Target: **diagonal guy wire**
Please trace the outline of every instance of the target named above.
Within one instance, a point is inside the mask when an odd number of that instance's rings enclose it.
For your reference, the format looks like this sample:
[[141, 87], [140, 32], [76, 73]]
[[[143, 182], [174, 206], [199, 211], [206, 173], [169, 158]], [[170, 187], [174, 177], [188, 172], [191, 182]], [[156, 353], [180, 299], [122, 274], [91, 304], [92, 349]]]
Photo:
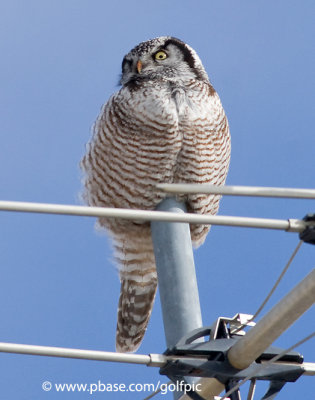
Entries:
[[[292, 254], [289, 260], [279, 276], [277, 280], [267, 296], [253, 316], [247, 321], [247, 323], [252, 322], [261, 312], [280, 283], [291, 264], [296, 255], [300, 248], [304, 240], [300, 240], [298, 244]], [[246, 327], [246, 323], [240, 327], [236, 329], [232, 332], [230, 332], [234, 334]]]

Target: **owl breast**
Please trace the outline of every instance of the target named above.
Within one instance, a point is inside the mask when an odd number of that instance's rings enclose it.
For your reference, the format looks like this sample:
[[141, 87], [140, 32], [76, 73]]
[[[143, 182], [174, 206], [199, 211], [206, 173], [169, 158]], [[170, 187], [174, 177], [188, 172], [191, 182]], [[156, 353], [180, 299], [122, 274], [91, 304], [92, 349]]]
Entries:
[[[223, 184], [227, 173], [230, 149], [228, 124], [218, 96], [209, 84], [194, 81], [185, 86], [177, 83], [165, 82], [143, 84], [137, 88], [123, 87], [117, 94], [113, 95], [103, 108], [95, 124], [93, 139], [83, 160], [83, 166], [87, 172], [86, 183], [86, 201], [90, 204], [96, 206], [126, 208], [154, 209], [165, 196], [163, 192], [158, 192], [155, 188], [158, 183], [170, 183], [174, 182]], [[178, 199], [186, 202], [190, 212], [214, 215], [218, 209], [220, 197], [205, 195], [178, 196]], [[192, 239], [197, 245], [202, 242], [193, 234], [199, 226], [192, 226]], [[113, 230], [113, 221], [100, 220], [101, 224]], [[115, 221], [115, 226], [127, 223], [126, 221]], [[204, 233], [200, 236], [204, 238], [209, 228], [204, 226]]]
[[165, 87], [161, 86], [154, 90], [150, 87], [143, 86], [137, 90], [131, 90], [127, 87], [122, 88], [117, 94], [113, 95], [103, 108], [95, 124], [93, 137], [82, 163], [87, 173], [86, 190], [88, 203], [96, 206], [152, 209], [160, 202], [164, 195], [156, 193], [155, 185], [162, 182], [172, 182], [176, 165], [176, 161], [182, 145], [182, 138], [175, 104]]

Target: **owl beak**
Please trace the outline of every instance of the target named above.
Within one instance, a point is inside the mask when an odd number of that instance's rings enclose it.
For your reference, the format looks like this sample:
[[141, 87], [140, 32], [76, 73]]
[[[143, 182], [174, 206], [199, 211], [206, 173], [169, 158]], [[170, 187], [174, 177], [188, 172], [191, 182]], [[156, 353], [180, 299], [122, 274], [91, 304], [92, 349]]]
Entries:
[[139, 60], [138, 59], [136, 66], [138, 73], [140, 74], [142, 70], [142, 62]]

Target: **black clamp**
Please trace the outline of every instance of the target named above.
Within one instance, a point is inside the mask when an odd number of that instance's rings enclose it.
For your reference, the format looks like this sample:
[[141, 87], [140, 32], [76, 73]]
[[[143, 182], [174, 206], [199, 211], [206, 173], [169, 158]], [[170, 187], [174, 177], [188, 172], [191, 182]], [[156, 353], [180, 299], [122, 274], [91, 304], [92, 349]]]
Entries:
[[[305, 242], [311, 244], [315, 245], [315, 224], [314, 224], [307, 226], [305, 230], [299, 234], [299, 238]], [[308, 222], [313, 222], [315, 223], [315, 214], [307, 214], [303, 219], [303, 221]]]
[[[177, 359], [168, 361], [167, 364], [160, 369], [160, 374], [166, 375], [176, 384], [182, 382], [187, 383], [186, 377], [196, 377], [215, 378], [224, 385], [227, 391], [239, 381], [244, 379], [248, 376], [252, 376], [252, 379], [270, 381], [270, 385], [266, 394], [262, 399], [273, 399], [286, 383], [295, 381], [305, 372], [301, 365], [303, 362], [303, 356], [295, 351], [288, 352], [278, 360], [286, 363], [284, 364], [271, 364], [258, 371], [257, 366], [261, 363], [271, 359], [282, 352], [282, 348], [270, 347], [253, 363], [247, 368], [243, 370], [236, 369], [229, 364], [227, 357], [228, 351], [239, 338], [241, 332], [234, 334], [228, 324], [231, 323], [232, 319], [219, 318], [216, 324], [211, 327], [206, 327], [195, 330], [183, 338], [173, 347], [166, 350], [165, 355], [174, 356], [178, 356]], [[192, 400], [205, 400], [195, 391], [185, 392]], [[237, 389], [233, 394], [229, 396], [231, 400], [240, 400], [240, 393]], [[203, 342], [195, 340], [209, 336], [209, 340]]]

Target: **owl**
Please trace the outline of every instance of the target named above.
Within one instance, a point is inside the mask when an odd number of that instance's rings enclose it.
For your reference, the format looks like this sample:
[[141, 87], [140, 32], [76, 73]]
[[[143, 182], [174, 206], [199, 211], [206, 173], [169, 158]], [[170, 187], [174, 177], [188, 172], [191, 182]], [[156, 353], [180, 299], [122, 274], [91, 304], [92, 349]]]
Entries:
[[[218, 95], [211, 84], [199, 57], [189, 45], [174, 37], [165, 36], [139, 43], [122, 60], [121, 90], [111, 96], [102, 109], [93, 127], [93, 133], [81, 163], [83, 174], [83, 198], [89, 206], [152, 210], [165, 198], [166, 194], [156, 189], [156, 185], [162, 183], [177, 183], [224, 184], [229, 166], [230, 154], [230, 138], [228, 122]], [[152, 309], [157, 287], [157, 275], [149, 222], [99, 218], [97, 224], [108, 231], [112, 239], [121, 282], [116, 335], [116, 350], [120, 352], [135, 352], [139, 346], [146, 330]], [[215, 216], [218, 211], [220, 196], [200, 194], [178, 195], [178, 200], [185, 202], [188, 212]], [[203, 243], [209, 230], [209, 225], [190, 225], [192, 243], [196, 247]]]

